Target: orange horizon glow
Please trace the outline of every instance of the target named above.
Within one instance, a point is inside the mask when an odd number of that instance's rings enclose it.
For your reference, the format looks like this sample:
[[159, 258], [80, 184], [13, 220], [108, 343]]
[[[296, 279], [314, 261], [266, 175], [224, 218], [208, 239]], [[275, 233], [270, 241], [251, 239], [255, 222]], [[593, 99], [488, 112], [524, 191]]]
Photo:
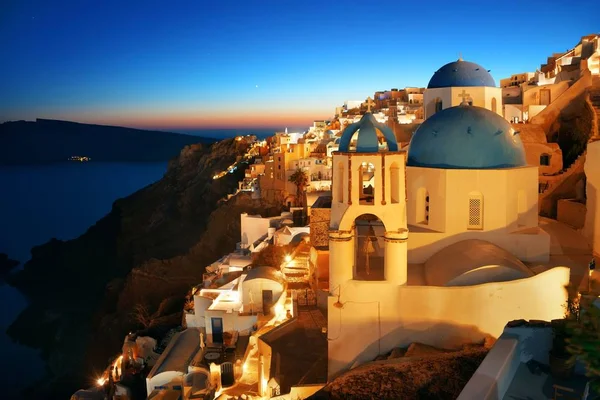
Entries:
[[298, 110], [289, 113], [277, 111], [268, 114], [249, 111], [230, 114], [220, 111], [207, 116], [189, 112], [150, 113], [146, 112], [113, 113], [109, 112], [88, 112], [73, 114], [45, 115], [38, 117], [44, 119], [54, 119], [93, 124], [119, 126], [143, 129], [174, 130], [215, 129], [277, 129], [282, 129], [287, 126], [292, 127], [310, 127], [315, 120], [327, 120], [332, 118], [332, 113], [328, 113], [321, 110]]

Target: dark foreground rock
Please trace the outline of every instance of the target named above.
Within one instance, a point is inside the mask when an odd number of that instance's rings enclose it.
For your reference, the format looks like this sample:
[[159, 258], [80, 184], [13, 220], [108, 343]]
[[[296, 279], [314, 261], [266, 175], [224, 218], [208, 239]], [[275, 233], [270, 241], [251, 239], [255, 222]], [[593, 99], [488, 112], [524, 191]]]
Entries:
[[[482, 346], [454, 352], [448, 352], [442, 351], [438, 353], [431, 352], [430, 346], [420, 357], [399, 358], [382, 362], [369, 363], [351, 370], [335, 379], [314, 395], [309, 398], [315, 400], [357, 400], [380, 399], [386, 400], [409, 399], [419, 400], [440, 399], [452, 400], [456, 399], [485, 357], [489, 349]], [[420, 345], [421, 351], [425, 348]]]
[[48, 377], [26, 394], [28, 398], [67, 398], [78, 389], [89, 386], [107, 364], [109, 359], [120, 352], [124, 336], [129, 331], [148, 328], [156, 332], [164, 332], [181, 322], [181, 312], [187, 289], [201, 281], [205, 266], [234, 248], [239, 239], [240, 212], [276, 215], [281, 211], [278, 207], [255, 200], [242, 193], [225, 202], [226, 194], [233, 192], [244, 173], [244, 164], [233, 173], [215, 181], [212, 176], [228, 167], [244, 154], [248, 143], [227, 139], [211, 146], [199, 145], [187, 146], [176, 159], [170, 162], [168, 170], [161, 180], [125, 198], [116, 201], [110, 213], [100, 220], [79, 238], [68, 241], [53, 240], [32, 250], [32, 259], [24, 265], [23, 270], [9, 277], [9, 283], [19, 289], [30, 301], [30, 305], [8, 329], [8, 334], [18, 342], [42, 350], [42, 355], [47, 364]]
[[1, 253], [0, 254], [0, 275], [8, 274], [9, 272], [20, 264], [18, 261], [10, 259], [7, 254]]

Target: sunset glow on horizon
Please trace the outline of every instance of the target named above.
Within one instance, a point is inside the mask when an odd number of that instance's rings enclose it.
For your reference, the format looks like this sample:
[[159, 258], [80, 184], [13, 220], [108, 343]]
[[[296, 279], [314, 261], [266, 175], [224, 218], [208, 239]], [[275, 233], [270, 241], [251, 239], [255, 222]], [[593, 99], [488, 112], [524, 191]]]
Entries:
[[[316, 119], [330, 119], [345, 100], [362, 100], [376, 91], [409, 86], [424, 87], [437, 68], [462, 56], [491, 70], [496, 82], [514, 73], [534, 71], [554, 52], [569, 48], [582, 36], [599, 29], [591, 11], [576, 19], [565, 19], [561, 7], [550, 7], [547, 1], [535, 0], [527, 4], [536, 16], [528, 24], [510, 23], [510, 29], [501, 29], [522, 6], [516, 1], [498, 2], [485, 7], [471, 0], [457, 4], [436, 0], [424, 8], [418, 3], [382, 2], [375, 5], [354, 1], [340, 3], [261, 1], [182, 1], [175, 6], [165, 1], [152, 3], [137, 1], [123, 3], [112, 0], [96, 3], [66, 0], [56, 2], [32, 1], [11, 2], [0, 19], [0, 44], [7, 55], [0, 78], [0, 122], [41, 118], [166, 130], [220, 128], [281, 128], [287, 126], [308, 126]], [[538, 42], [541, 26], [557, 18], [564, 22], [544, 31], [545, 40]], [[596, 2], [585, 0], [581, 7], [600, 9]], [[460, 21], [468, 21], [468, 29], [463, 28]]]

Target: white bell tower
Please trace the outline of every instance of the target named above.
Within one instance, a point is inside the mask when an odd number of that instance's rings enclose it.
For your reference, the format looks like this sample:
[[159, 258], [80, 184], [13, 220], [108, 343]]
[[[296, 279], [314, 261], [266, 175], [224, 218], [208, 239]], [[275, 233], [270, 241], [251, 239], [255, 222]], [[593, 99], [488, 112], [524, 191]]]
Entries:
[[[371, 113], [367, 112], [360, 121], [347, 127], [340, 140], [339, 150], [333, 154], [332, 206], [329, 236], [330, 295], [338, 297], [344, 285], [351, 281], [355, 284], [353, 290], [360, 290], [359, 281], [379, 281], [394, 285], [405, 285], [407, 281], [407, 242], [408, 234], [406, 212], [406, 197], [405, 174], [406, 153], [399, 150], [393, 132], [385, 125], [377, 122]], [[372, 103], [368, 98], [369, 109]]]

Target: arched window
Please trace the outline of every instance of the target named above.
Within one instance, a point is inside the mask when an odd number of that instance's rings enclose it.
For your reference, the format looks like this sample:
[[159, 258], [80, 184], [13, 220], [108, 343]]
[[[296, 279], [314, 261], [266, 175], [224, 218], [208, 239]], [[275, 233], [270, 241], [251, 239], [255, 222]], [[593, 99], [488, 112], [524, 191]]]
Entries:
[[372, 163], [363, 162], [359, 167], [359, 178], [358, 182], [359, 188], [359, 204], [364, 205], [374, 205], [374, 199], [375, 193], [374, 189], [375, 175], [375, 169]]
[[526, 226], [527, 208], [527, 201], [526, 194], [524, 190], [519, 190], [517, 198], [517, 226]]
[[337, 198], [338, 202], [343, 203], [344, 199], [344, 182], [345, 178], [344, 173], [344, 166], [343, 162], [339, 162], [338, 164], [337, 179], [336, 183], [337, 187]]
[[429, 193], [426, 188], [422, 187], [417, 190], [416, 205], [416, 223], [421, 224], [428, 225], [429, 221], [429, 216], [430, 198]]
[[400, 203], [400, 169], [397, 163], [393, 162], [390, 168], [390, 185], [391, 203]]
[[467, 229], [472, 230], [483, 230], [483, 197], [481, 193], [477, 192], [473, 192], [469, 194], [468, 203], [468, 220]]
[[545, 153], [540, 155], [540, 166], [549, 166], [550, 164], [550, 155]]
[[497, 111], [497, 102], [496, 98], [492, 98], [491, 105], [491, 110], [496, 113]]
[[382, 221], [374, 215], [370, 214], [362, 214], [355, 219], [354, 224], [355, 246], [353, 278], [355, 280], [380, 281], [385, 280], [385, 243], [384, 239], [385, 231], [385, 227]]

